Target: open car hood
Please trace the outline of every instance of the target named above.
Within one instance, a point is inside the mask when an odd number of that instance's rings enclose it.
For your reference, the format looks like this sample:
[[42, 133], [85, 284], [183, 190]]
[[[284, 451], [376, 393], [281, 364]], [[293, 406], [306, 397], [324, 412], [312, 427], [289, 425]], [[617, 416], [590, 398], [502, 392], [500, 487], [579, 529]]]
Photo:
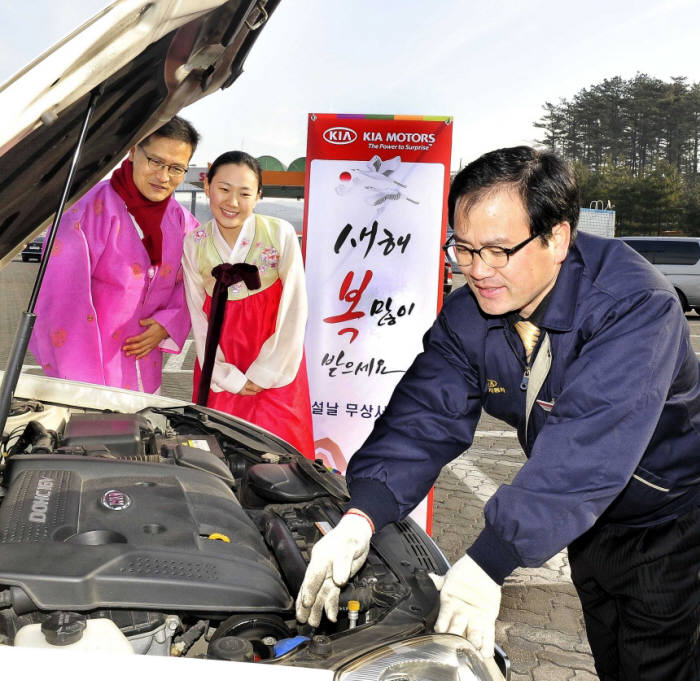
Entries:
[[190, 104], [220, 88], [228, 87], [240, 74], [245, 59], [260, 30], [280, 0], [117, 0], [0, 86], [0, 110], [4, 111], [0, 142], [0, 267], [10, 260], [32, 236], [45, 227], [57, 208], [92, 91], [100, 91], [66, 205], [76, 200], [105, 175], [123, 158], [130, 147]]
[[[230, 415], [164, 397], [25, 374], [21, 377], [5, 431], [7, 454], [0, 463], [0, 656], [12, 655], [30, 671], [53, 664], [48, 658], [22, 656], [22, 650], [51, 649], [55, 657], [68, 656], [83, 674], [109, 672], [104, 652], [161, 659], [160, 674], [167, 673], [171, 661], [177, 678], [201, 677], [252, 679], [330, 679], [335, 669], [337, 681], [387, 681], [391, 679], [459, 679], [465, 681], [495, 681], [508, 675], [507, 659], [497, 650], [497, 659], [483, 659], [463, 637], [430, 633], [439, 610], [439, 595], [428, 573], [444, 574], [449, 565], [434, 542], [410, 519], [388, 525], [373, 535], [366, 561], [341, 590], [337, 621], [323, 620], [317, 629], [295, 621], [294, 604], [316, 541], [340, 520], [349, 498], [343, 477], [304, 457], [277, 436]], [[182, 657], [207, 657], [202, 668], [187, 667]], [[211, 665], [225, 661], [226, 671]], [[241, 659], [258, 663], [240, 667]]]

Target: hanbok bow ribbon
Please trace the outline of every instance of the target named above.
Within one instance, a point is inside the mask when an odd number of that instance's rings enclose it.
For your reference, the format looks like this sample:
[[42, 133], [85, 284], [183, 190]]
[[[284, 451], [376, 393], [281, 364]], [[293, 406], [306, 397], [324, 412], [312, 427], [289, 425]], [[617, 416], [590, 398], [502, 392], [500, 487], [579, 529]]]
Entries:
[[[213, 298], [216, 299], [217, 295], [217, 290], [222, 288], [226, 289], [232, 285], [242, 281], [249, 290], [258, 290], [261, 286], [261, 282], [258, 267], [254, 265], [245, 263], [224, 263], [213, 268], [211, 273], [217, 281], [214, 289]], [[219, 297], [223, 295], [219, 290]]]
[[211, 273], [216, 280], [212, 296], [205, 347], [205, 355], [198, 389], [197, 404], [206, 407], [210, 387], [211, 379], [225, 311], [228, 294], [228, 288], [236, 283], [243, 282], [249, 290], [256, 290], [261, 288], [261, 282], [257, 266], [245, 263], [224, 263], [213, 268]]

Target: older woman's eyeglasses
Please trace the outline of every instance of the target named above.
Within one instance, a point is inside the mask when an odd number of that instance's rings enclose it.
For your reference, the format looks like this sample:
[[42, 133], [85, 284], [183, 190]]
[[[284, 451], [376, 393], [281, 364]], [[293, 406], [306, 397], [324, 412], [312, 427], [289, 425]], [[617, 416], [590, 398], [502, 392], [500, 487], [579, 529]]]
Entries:
[[178, 165], [169, 165], [156, 158], [149, 156], [141, 145], [137, 146], [142, 152], [147, 161], [148, 165], [152, 170], [160, 172], [164, 169], [167, 169], [168, 174], [171, 178], [176, 179], [182, 178], [188, 169]]
[[512, 248], [504, 248], [496, 246], [485, 246], [479, 249], [473, 249], [461, 243], [457, 242], [453, 233], [442, 247], [448, 258], [462, 267], [468, 267], [472, 265], [475, 255], [478, 255], [487, 266], [493, 268], [500, 268], [504, 267], [508, 264], [510, 256], [514, 254], [521, 249], [538, 236], [536, 233], [532, 235]]

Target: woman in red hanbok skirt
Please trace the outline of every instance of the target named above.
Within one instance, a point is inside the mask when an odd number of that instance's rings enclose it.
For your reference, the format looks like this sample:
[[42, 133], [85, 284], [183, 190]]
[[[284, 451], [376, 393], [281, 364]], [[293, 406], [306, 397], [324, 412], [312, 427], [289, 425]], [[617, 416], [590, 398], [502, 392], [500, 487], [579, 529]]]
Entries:
[[226, 152], [211, 165], [204, 185], [214, 219], [188, 235], [184, 247], [183, 264], [187, 300], [191, 315], [197, 355], [194, 378], [194, 398], [198, 403], [245, 419], [279, 436], [293, 445], [308, 458], [315, 458], [308, 383], [304, 359], [303, 344], [307, 312], [307, 302], [302, 257], [294, 227], [286, 221], [252, 213], [262, 191], [262, 172], [256, 159], [243, 152]]

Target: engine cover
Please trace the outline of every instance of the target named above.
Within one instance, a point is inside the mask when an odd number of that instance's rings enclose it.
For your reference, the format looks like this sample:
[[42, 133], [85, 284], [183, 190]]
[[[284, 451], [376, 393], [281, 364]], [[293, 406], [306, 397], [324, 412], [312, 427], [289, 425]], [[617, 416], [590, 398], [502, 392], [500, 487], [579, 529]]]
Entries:
[[[222, 612], [233, 611], [270, 612], [290, 610], [292, 599], [256, 527], [242, 509], [231, 489], [214, 475], [165, 463], [140, 463], [54, 454], [10, 458], [6, 485], [8, 492], [0, 508], [0, 585], [19, 586], [38, 609], [87, 610], [104, 607]], [[228, 538], [230, 542], [210, 539], [212, 535]]]

